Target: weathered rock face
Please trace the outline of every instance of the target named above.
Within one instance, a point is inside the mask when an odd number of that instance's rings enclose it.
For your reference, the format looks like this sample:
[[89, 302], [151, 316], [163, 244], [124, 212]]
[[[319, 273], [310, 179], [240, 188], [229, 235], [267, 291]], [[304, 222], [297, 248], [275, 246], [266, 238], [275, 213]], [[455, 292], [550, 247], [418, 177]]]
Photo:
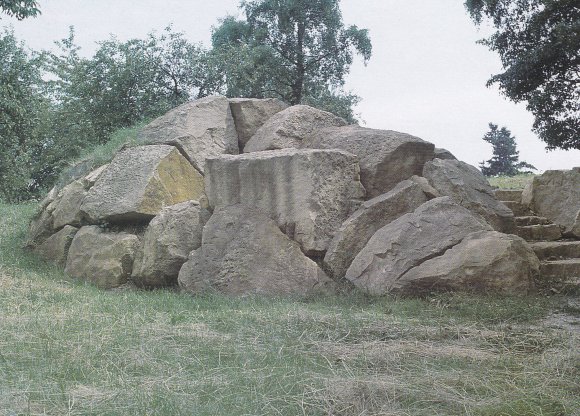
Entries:
[[375, 233], [381, 228], [405, 214], [413, 211], [429, 200], [422, 187], [416, 182], [406, 179], [389, 192], [365, 202], [357, 211], [344, 222], [333, 238], [324, 258], [324, 268], [332, 277], [340, 279], [344, 277], [346, 272], [356, 255], [360, 252]]
[[88, 187], [92, 187], [95, 183], [96, 181], [107, 168], [110, 164], [105, 164], [95, 169], [88, 174], [84, 179], [88, 186]]
[[408, 294], [418, 294], [436, 291], [462, 291], [484, 293], [492, 292], [497, 293], [523, 295], [533, 288], [534, 281], [538, 278], [540, 263], [530, 246], [522, 239], [514, 235], [503, 234], [495, 231], [481, 231], [469, 235], [458, 244], [449, 249], [441, 256], [427, 260], [403, 274], [399, 279], [393, 282], [391, 287], [393, 292]]
[[153, 145], [128, 148], [118, 153], [108, 167], [99, 177], [94, 186], [90, 189], [81, 206], [81, 210], [89, 217], [92, 222], [106, 221], [110, 222], [133, 221], [147, 221], [159, 213], [163, 207], [172, 205], [189, 200], [198, 200], [204, 196], [203, 178], [178, 151], [175, 147], [162, 145]]
[[150, 222], [143, 239], [143, 248], [138, 252], [133, 268], [132, 279], [138, 286], [151, 287], [171, 286], [177, 283], [177, 278], [180, 268], [187, 260], [189, 253], [201, 246], [203, 226], [209, 218], [211, 214], [194, 201], [187, 201], [182, 203], [165, 208]]
[[24, 245], [25, 248], [32, 249], [36, 248], [45, 241], [54, 233], [53, 220], [52, 214], [54, 207], [52, 203], [48, 203], [50, 204], [45, 208], [36, 213], [31, 222], [27, 234], [27, 239]]
[[80, 208], [83, 201], [87, 194], [87, 184], [82, 180], [77, 180], [66, 186], [59, 192], [59, 196], [55, 202], [55, 208], [52, 214], [54, 220], [53, 229], [59, 229], [65, 226], [65, 225], [80, 226], [85, 218]]
[[239, 153], [237, 134], [228, 99], [220, 96], [211, 96], [183, 104], [155, 120], [145, 127], [139, 134], [139, 139], [142, 143], [157, 144], [166, 144], [176, 146], [199, 172], [203, 174], [205, 167], [205, 159], [222, 154], [235, 154]]
[[555, 170], [547, 171], [543, 174], [535, 177], [525, 190], [522, 196], [522, 202], [538, 215], [545, 217], [564, 228], [564, 233], [570, 236], [580, 238], [580, 167], [572, 170], [564, 171]]
[[391, 291], [397, 289], [397, 281], [409, 270], [432, 258], [440, 256], [447, 250], [460, 242], [469, 234], [479, 231], [491, 231], [491, 227], [480, 218], [474, 215], [468, 210], [458, 205], [449, 196], [431, 200], [425, 203], [413, 212], [404, 215], [378, 230], [355, 258], [346, 273], [346, 278], [355, 284], [359, 288], [368, 293], [376, 295], [381, 295]]
[[356, 208], [360, 199], [364, 196], [364, 190], [359, 181], [359, 168], [356, 156], [339, 150], [308, 150], [287, 149], [283, 150], [251, 153], [236, 156], [224, 156], [207, 160], [206, 190], [211, 207], [220, 208], [238, 204], [257, 208], [272, 218], [285, 233], [299, 243], [306, 254], [321, 253], [327, 249], [331, 239], [342, 223]]
[[288, 105], [277, 99], [234, 98], [229, 100], [238, 138], [240, 153], [244, 148], [246, 144], [257, 131], [270, 117], [279, 112], [288, 108]]
[[64, 267], [67, 259], [68, 251], [74, 237], [78, 230], [77, 228], [69, 225], [67, 225], [59, 231], [51, 236], [36, 248], [35, 251], [39, 256], [60, 266]]
[[434, 158], [445, 160], [457, 160], [457, 158], [449, 151], [445, 149], [441, 148], [435, 148], [434, 153]]
[[347, 124], [344, 120], [330, 113], [304, 105], [296, 105], [279, 112], [270, 118], [254, 135], [245, 145], [244, 152], [252, 152], [291, 148], [298, 148], [302, 147], [302, 141], [311, 136], [319, 130], [325, 128], [343, 126]]
[[483, 217], [496, 231], [511, 233], [514, 229], [514, 214], [509, 208], [495, 198], [493, 191], [486, 179], [476, 168], [461, 161], [436, 159], [426, 163], [423, 172], [423, 176], [428, 179], [430, 184], [443, 195], [452, 197], [457, 203]]
[[410, 135], [393, 131], [363, 128], [355, 125], [328, 128], [315, 131], [306, 139], [302, 141], [302, 147], [329, 149], [341, 149], [358, 156], [361, 170], [361, 181], [367, 192], [367, 197], [372, 198], [389, 191], [398, 183], [414, 175], [421, 175], [426, 162], [434, 158], [434, 145]]
[[260, 212], [240, 205], [236, 205], [216, 210], [204, 228], [202, 247], [192, 252], [187, 263], [183, 266], [179, 274], [179, 285], [191, 294], [211, 290], [230, 295], [246, 295], [250, 294], [273, 295], [302, 295], [315, 292], [332, 290], [333, 283], [316, 264], [302, 253], [298, 244], [290, 239], [280, 231], [275, 222]]
[[135, 254], [140, 247], [139, 237], [124, 232], [120, 233], [106, 232], [97, 226], [87, 226], [81, 228], [76, 234], [70, 247], [66, 264], [65, 271], [69, 276], [89, 281], [101, 288], [113, 288], [125, 283], [131, 274]]

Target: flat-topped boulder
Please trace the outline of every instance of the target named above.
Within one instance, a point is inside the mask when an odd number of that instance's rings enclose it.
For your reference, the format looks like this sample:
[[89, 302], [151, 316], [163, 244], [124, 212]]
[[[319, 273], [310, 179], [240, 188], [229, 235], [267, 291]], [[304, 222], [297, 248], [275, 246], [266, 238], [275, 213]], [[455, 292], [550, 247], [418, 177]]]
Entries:
[[137, 236], [124, 232], [108, 232], [97, 226], [84, 226], [76, 233], [69, 249], [65, 272], [72, 277], [88, 281], [101, 288], [107, 289], [116, 287], [126, 283], [131, 273], [135, 256], [140, 247], [140, 242]]
[[563, 233], [571, 237], [580, 238], [580, 167], [569, 170], [550, 170], [541, 175], [535, 177], [527, 186], [522, 195], [522, 203], [538, 215], [540, 215], [563, 227]]
[[370, 294], [377, 295], [382, 295], [398, 289], [398, 281], [406, 273], [413, 268], [432, 258], [440, 256], [452, 247], [458, 244], [469, 234], [479, 231], [491, 231], [492, 227], [480, 217], [473, 214], [465, 208], [459, 205], [451, 197], [442, 197], [433, 199], [423, 204], [413, 212], [404, 215], [378, 230], [355, 258], [346, 273], [346, 277], [360, 289]]
[[221, 96], [210, 96], [197, 100], [188, 102], [177, 107], [153, 121], [142, 129], [138, 136], [140, 142], [146, 144], [166, 144], [176, 146], [199, 172], [203, 174], [205, 167], [205, 159], [222, 154], [239, 154], [238, 138], [228, 99]]
[[302, 252], [299, 245], [282, 233], [274, 221], [264, 214], [242, 205], [236, 205], [217, 209], [204, 228], [201, 248], [193, 251], [179, 273], [179, 284], [187, 292], [194, 294], [211, 291], [232, 295], [301, 295], [332, 290], [335, 286], [315, 262], [306, 257]]
[[275, 114], [289, 107], [283, 101], [273, 98], [262, 99], [248, 98], [231, 98], [229, 101], [237, 133], [240, 152], [243, 150], [246, 144], [254, 135], [260, 127], [262, 127], [267, 120]]
[[159, 287], [175, 285], [180, 268], [187, 260], [189, 253], [201, 246], [203, 226], [212, 215], [195, 201], [187, 201], [175, 205], [163, 208], [159, 214], [150, 222], [143, 238], [143, 247], [137, 254], [132, 273], [132, 279], [138, 286], [147, 287]]
[[430, 199], [421, 184], [411, 180], [404, 180], [389, 192], [364, 202], [360, 208], [344, 222], [333, 238], [324, 258], [324, 269], [333, 277], [339, 279], [344, 278], [347, 270], [356, 256], [365, 246], [374, 234], [381, 228], [405, 214], [413, 211]]
[[110, 164], [98, 178], [82, 202], [81, 209], [92, 222], [137, 222], [150, 220], [160, 212], [163, 207], [172, 205], [189, 200], [198, 200], [204, 197], [204, 183], [203, 178], [180, 153], [175, 147], [164, 145], [152, 145], [128, 148], [119, 152]]
[[358, 161], [355, 155], [339, 150], [311, 150], [285, 149], [281, 150], [251, 153], [235, 156], [225, 155], [207, 160], [206, 190], [210, 206], [217, 209], [238, 204], [257, 208], [272, 218], [285, 233], [300, 244], [304, 252], [310, 254], [319, 254], [327, 249], [334, 234], [345, 220], [357, 208], [365, 192], [360, 182]]
[[296, 105], [279, 112], [270, 118], [254, 135], [247, 143], [244, 148], [244, 152], [252, 152], [292, 148], [300, 148], [304, 139], [308, 138], [321, 129], [329, 127], [334, 127], [343, 126], [347, 124], [344, 120], [330, 113], [305, 105]]
[[421, 175], [426, 162], [434, 158], [434, 145], [414, 136], [394, 131], [364, 128], [357, 125], [327, 128], [314, 131], [308, 138], [302, 141], [301, 147], [327, 149], [341, 149], [358, 156], [361, 170], [361, 181], [367, 192], [367, 198], [373, 198], [389, 191], [398, 183], [415, 175]]
[[422, 174], [441, 195], [449, 196], [462, 206], [481, 216], [496, 230], [502, 232], [513, 233], [515, 225], [513, 212], [504, 204], [496, 199], [493, 190], [486, 179], [478, 169], [464, 162], [453, 160], [436, 159], [426, 163]]

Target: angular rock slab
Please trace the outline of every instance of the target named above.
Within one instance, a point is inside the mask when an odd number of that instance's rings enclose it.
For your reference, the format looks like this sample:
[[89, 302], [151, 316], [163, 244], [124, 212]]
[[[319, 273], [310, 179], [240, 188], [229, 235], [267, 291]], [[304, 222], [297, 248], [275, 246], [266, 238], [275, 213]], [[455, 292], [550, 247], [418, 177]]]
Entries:
[[229, 101], [237, 133], [240, 152], [244, 149], [245, 145], [263, 124], [275, 114], [289, 107], [287, 104], [277, 99], [271, 98], [265, 99], [243, 98], [231, 98]]
[[204, 185], [203, 178], [180, 153], [175, 147], [163, 145], [153, 145], [128, 148], [118, 153], [108, 167], [99, 177], [85, 198], [80, 208], [94, 222], [106, 221], [111, 222], [147, 221], [159, 213], [163, 207], [172, 205], [189, 200], [198, 200], [204, 197]]
[[550, 170], [541, 175], [534, 177], [533, 181], [527, 186], [522, 195], [522, 202], [538, 215], [545, 217], [557, 224], [563, 226], [563, 233], [572, 237], [580, 238], [580, 167], [569, 170]]
[[285, 149], [284, 150], [257, 152], [234, 156], [225, 155], [217, 158], [207, 160], [206, 189], [210, 206], [216, 209], [238, 204], [257, 208], [272, 218], [285, 233], [300, 244], [306, 254], [319, 254], [327, 249], [334, 234], [349, 215], [355, 210], [364, 194], [364, 189], [359, 181], [359, 168], [357, 159], [354, 155], [338, 150], [307, 150]]
[[24, 247], [29, 249], [33, 249], [39, 246], [55, 232], [53, 225], [54, 220], [52, 214], [55, 206], [50, 202], [49, 205], [45, 208], [36, 213], [32, 219], [28, 229], [26, 241]]
[[176, 284], [180, 268], [187, 261], [189, 253], [201, 246], [203, 227], [211, 215], [208, 211], [200, 207], [199, 203], [195, 201], [188, 201], [164, 208], [150, 223], [143, 238], [143, 245], [136, 257], [131, 278], [138, 286], [147, 287], [162, 287]]
[[508, 233], [512, 233], [515, 226], [513, 212], [504, 204], [496, 199], [493, 190], [481, 172], [474, 167], [458, 160], [448, 160], [436, 159], [426, 163], [422, 174], [441, 195], [452, 197], [456, 202], [475, 213], [480, 215], [497, 231]]
[[525, 295], [532, 289], [536, 280], [539, 276], [540, 262], [526, 241], [517, 236], [504, 234], [494, 231], [481, 231], [467, 236], [458, 244], [446, 251], [443, 255], [426, 261], [418, 266], [411, 269], [394, 282], [391, 288], [392, 292], [404, 294], [427, 294], [434, 291], [460, 291], [482, 293], [496, 293], [518, 295]]
[[97, 226], [87, 226], [81, 228], [76, 234], [69, 249], [65, 272], [72, 277], [81, 279], [91, 282], [101, 288], [107, 289], [116, 287], [126, 283], [131, 273], [135, 256], [140, 247], [140, 241], [137, 236], [123, 232], [121, 233], [107, 232]]
[[457, 160], [457, 159], [451, 152], [446, 149], [442, 148], [435, 148], [434, 153], [434, 158], [452, 160]]
[[70, 246], [78, 230], [78, 228], [69, 225], [65, 225], [61, 230], [51, 236], [36, 248], [35, 251], [39, 256], [60, 266], [65, 266]]
[[54, 203], [54, 210], [52, 214], [54, 220], [53, 229], [59, 229], [67, 225], [79, 227], [85, 219], [85, 215], [81, 210], [81, 205], [88, 193], [88, 183], [82, 180], [76, 180], [62, 189]]
[[247, 143], [244, 148], [244, 153], [291, 148], [298, 148], [302, 147], [302, 142], [323, 128], [343, 126], [347, 124], [344, 120], [328, 112], [322, 111], [306, 105], [296, 105], [279, 112], [270, 118], [254, 135]]
[[426, 162], [434, 158], [434, 145], [414, 136], [393, 131], [364, 128], [355, 125], [341, 127], [329, 128], [314, 131], [310, 137], [302, 142], [302, 147], [328, 149], [340, 149], [358, 156], [361, 170], [361, 181], [367, 192], [367, 198], [372, 198], [388, 192], [401, 181], [409, 178], [414, 175], [421, 175]]
[[203, 174], [205, 169], [205, 158], [214, 157], [221, 154], [239, 154], [237, 134], [228, 99], [221, 96], [210, 96], [201, 99], [185, 103], [153, 121], [142, 129], [138, 136], [139, 142], [149, 144], [166, 144], [176, 146], [199, 172]]
[[406, 214], [378, 230], [355, 258], [346, 273], [346, 278], [367, 293], [375, 295], [383, 295], [397, 288], [397, 281], [411, 269], [430, 259], [441, 255], [447, 250], [460, 242], [469, 234], [479, 231], [492, 231], [491, 226], [465, 208], [457, 204], [449, 197], [442, 197], [428, 201], [411, 213]]
[[346, 272], [356, 255], [360, 252], [375, 233], [381, 228], [405, 214], [413, 211], [430, 199], [419, 184], [411, 180], [405, 180], [397, 185], [394, 189], [387, 193], [364, 202], [360, 208], [344, 222], [333, 238], [324, 258], [324, 268], [334, 279], [340, 279], [344, 277]]
[[240, 205], [235, 205], [216, 210], [204, 228], [202, 247], [191, 253], [188, 262], [184, 264], [179, 274], [179, 285], [186, 291], [193, 294], [209, 291], [215, 291], [230, 295], [304, 295], [312, 293], [329, 291], [334, 288], [334, 284], [315, 263], [303, 254], [298, 244], [282, 233], [274, 221], [256, 210]]

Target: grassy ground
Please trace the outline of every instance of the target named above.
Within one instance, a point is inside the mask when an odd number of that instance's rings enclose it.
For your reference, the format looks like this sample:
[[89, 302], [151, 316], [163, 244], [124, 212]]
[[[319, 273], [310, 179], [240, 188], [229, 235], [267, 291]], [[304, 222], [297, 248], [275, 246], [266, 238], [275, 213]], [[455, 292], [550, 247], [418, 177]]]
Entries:
[[502, 189], [524, 189], [527, 184], [532, 181], [535, 175], [533, 174], [522, 174], [511, 177], [505, 176], [492, 177], [488, 178], [488, 180], [492, 186]]
[[578, 316], [580, 310], [566, 304], [564, 299], [539, 297], [501, 298], [446, 295], [422, 300], [370, 299], [360, 296], [293, 300], [253, 298], [233, 299], [217, 296], [193, 298], [168, 291], [142, 292], [123, 291], [106, 292], [66, 279], [62, 272], [29, 256], [19, 249], [33, 205], [0, 205], [0, 415], [324, 415], [580, 415], [580, 336], [577, 328], [554, 325], [553, 312], [560, 310]]

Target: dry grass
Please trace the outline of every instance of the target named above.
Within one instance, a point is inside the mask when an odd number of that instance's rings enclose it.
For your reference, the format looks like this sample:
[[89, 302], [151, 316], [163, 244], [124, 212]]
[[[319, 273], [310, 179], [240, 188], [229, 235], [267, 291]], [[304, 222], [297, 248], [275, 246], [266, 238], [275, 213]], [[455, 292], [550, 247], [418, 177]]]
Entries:
[[511, 177], [507, 176], [501, 176], [487, 178], [492, 187], [495, 187], [502, 189], [524, 189], [527, 184], [532, 181], [535, 175], [533, 174], [522, 174]]
[[146, 292], [125, 291], [107, 292], [68, 279], [57, 269], [42, 263], [16, 248], [23, 235], [22, 225], [34, 207], [0, 205], [0, 415], [447, 415], [580, 415], [580, 338], [577, 325], [562, 326], [550, 318], [553, 310], [577, 320], [579, 309], [558, 306], [565, 299], [540, 297], [500, 298], [454, 295], [436, 296], [422, 300], [386, 298], [370, 299], [363, 296], [301, 299], [228, 298], [215, 296], [193, 298], [168, 291]]

